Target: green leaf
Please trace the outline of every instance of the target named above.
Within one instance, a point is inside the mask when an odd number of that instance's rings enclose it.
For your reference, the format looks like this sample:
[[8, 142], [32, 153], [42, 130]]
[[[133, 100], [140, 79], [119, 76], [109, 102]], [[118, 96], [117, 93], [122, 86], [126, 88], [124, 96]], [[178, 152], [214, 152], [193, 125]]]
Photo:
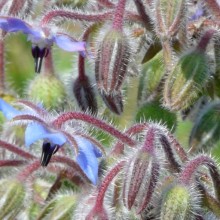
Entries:
[[155, 122], [159, 122], [166, 125], [168, 129], [174, 131], [176, 126], [177, 121], [177, 117], [175, 113], [173, 113], [166, 109], [161, 106], [160, 106], [159, 102], [156, 101], [151, 103], [146, 104], [140, 108], [136, 116], [136, 121], [139, 122], [145, 120], [150, 120]]

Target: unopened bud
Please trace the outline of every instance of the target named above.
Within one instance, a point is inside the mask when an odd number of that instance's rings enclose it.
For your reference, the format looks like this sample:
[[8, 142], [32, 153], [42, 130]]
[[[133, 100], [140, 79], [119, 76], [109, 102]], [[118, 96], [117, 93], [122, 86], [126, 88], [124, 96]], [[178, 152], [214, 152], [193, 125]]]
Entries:
[[45, 216], [47, 220], [48, 219], [52, 220], [59, 219], [71, 220], [72, 219], [77, 202], [77, 199], [75, 195], [71, 195], [71, 192], [69, 195], [65, 194], [59, 194], [47, 204], [43, 210], [42, 210], [37, 219], [45, 219]]
[[204, 53], [197, 51], [193, 51], [181, 57], [172, 71], [170, 72], [168, 77], [165, 82], [164, 91], [164, 101], [165, 106], [172, 110], [181, 110], [189, 107], [192, 102], [197, 98], [199, 93], [206, 82], [209, 76], [208, 71], [208, 67], [206, 57]]
[[112, 94], [107, 94], [104, 92], [102, 92], [101, 95], [102, 98], [107, 107], [113, 112], [119, 115], [123, 112], [123, 103], [122, 96], [121, 92], [116, 92]]
[[131, 159], [127, 164], [127, 168], [125, 168], [125, 176], [123, 190], [123, 201], [125, 206], [130, 210], [134, 205], [135, 203], [135, 207], [139, 213], [147, 207], [150, 203], [150, 199], [153, 193], [156, 184], [159, 171], [159, 166], [154, 157], [153, 157], [147, 152], [143, 150], [139, 150], [134, 157], [133, 155]]
[[219, 102], [215, 102], [207, 105], [202, 109], [200, 113], [197, 117], [194, 124], [193, 128], [191, 132], [189, 141], [191, 149], [195, 151], [200, 151], [206, 147], [208, 146], [210, 147], [219, 141], [220, 121], [219, 108], [220, 110], [220, 104]]
[[198, 196], [195, 197], [196, 193], [192, 192], [192, 189], [189, 190], [186, 186], [178, 184], [179, 185], [172, 185], [165, 189], [162, 193], [161, 205], [160, 218], [162, 220], [175, 220], [173, 219], [183, 220], [194, 219], [194, 215], [196, 212], [196, 208], [198, 201], [196, 202], [195, 198], [197, 198], [198, 200]]
[[122, 85], [127, 74], [128, 66], [130, 55], [130, 48], [129, 41], [125, 34], [119, 31], [113, 30], [109, 30], [104, 36], [102, 42], [98, 46], [98, 52], [95, 65], [96, 79], [97, 84], [98, 88], [101, 92], [105, 92], [107, 94], [111, 94], [115, 92], [115, 91], [119, 91]]
[[2, 179], [0, 182], [0, 219], [15, 219], [17, 215], [21, 210], [24, 203], [25, 197], [26, 192], [24, 184], [19, 181], [18, 181], [15, 179]]
[[35, 78], [30, 84], [28, 90], [28, 96], [36, 102], [43, 102], [44, 106], [49, 109], [58, 109], [62, 108], [65, 103], [66, 95], [64, 85], [53, 75], [40, 74], [35, 77]]
[[163, 76], [165, 73], [165, 66], [163, 62], [163, 55], [162, 51], [160, 51], [149, 61], [143, 64], [142, 70], [141, 73], [142, 73], [140, 79], [139, 98], [139, 99], [144, 101], [150, 97], [155, 91], [160, 89], [159, 86]]
[[73, 87], [73, 91], [78, 104], [80, 108], [84, 111], [88, 110], [94, 114], [97, 113], [98, 109], [97, 102], [96, 100], [94, 91], [92, 86], [87, 76], [84, 76], [82, 81], [79, 76], [75, 81]]

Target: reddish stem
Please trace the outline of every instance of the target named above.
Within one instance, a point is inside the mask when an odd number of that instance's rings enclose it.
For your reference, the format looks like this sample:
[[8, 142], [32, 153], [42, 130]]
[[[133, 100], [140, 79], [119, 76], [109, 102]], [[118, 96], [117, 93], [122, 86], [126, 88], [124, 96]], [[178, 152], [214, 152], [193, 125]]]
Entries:
[[23, 182], [35, 171], [39, 169], [41, 165], [39, 160], [34, 160], [34, 162], [31, 162], [33, 163], [27, 165], [22, 171], [18, 173], [16, 178], [21, 182]]
[[27, 161], [22, 160], [18, 160], [12, 159], [14, 160], [0, 160], [0, 167], [12, 166], [13, 167], [19, 166], [23, 165], [27, 163]]
[[36, 157], [29, 153], [25, 151], [21, 148], [14, 145], [1, 140], [0, 141], [0, 147], [4, 149], [6, 149], [26, 159], [32, 159], [36, 158]]
[[120, 141], [125, 143], [129, 145], [129, 146], [133, 146], [136, 144], [135, 141], [125, 134], [124, 134], [112, 126], [103, 121], [92, 116], [81, 112], [66, 112], [68, 113], [63, 113], [63, 114], [59, 116], [52, 122], [52, 126], [59, 128], [66, 122], [70, 120], [80, 120], [90, 124], [105, 131], [119, 139]]
[[220, 17], [220, 7], [216, 0], [206, 0], [203, 2], [207, 5], [208, 9], [212, 12], [211, 13], [215, 15], [218, 20]]
[[13, 3], [12, 1], [11, 6], [9, 10], [8, 14], [13, 16], [18, 15], [24, 6], [26, 1], [27, 0], [13, 0]]
[[190, 185], [192, 177], [198, 169], [199, 166], [204, 165], [208, 167], [213, 183], [217, 198], [220, 202], [220, 186], [219, 188], [220, 182], [220, 175], [218, 171], [217, 167], [214, 161], [209, 157], [205, 155], [202, 155], [198, 156], [194, 159], [188, 162], [185, 167], [180, 174], [179, 179], [180, 183], [184, 184], [185, 185]]
[[52, 21], [52, 20], [58, 18], [56, 17], [60, 17], [70, 19], [86, 21], [93, 22], [99, 22], [107, 20], [111, 18], [113, 14], [113, 11], [109, 11], [100, 13], [92, 14], [86, 14], [82, 12], [72, 11], [67, 11], [61, 10], [57, 9], [59, 10], [54, 10], [50, 11], [46, 14], [44, 16], [41, 21], [41, 26], [45, 26]]
[[106, 7], [110, 8], [114, 8], [115, 6], [113, 3], [108, 0], [98, 0], [98, 4], [99, 4]]
[[216, 33], [216, 30], [212, 29], [208, 30], [203, 34], [203, 35], [200, 40], [198, 45], [197, 46], [197, 50], [204, 53], [207, 47], [207, 46], [215, 33]]
[[46, 58], [45, 57], [44, 66], [44, 72], [42, 72], [46, 75], [54, 75], [54, 67], [53, 62], [52, 51], [50, 50]]
[[144, 144], [142, 148], [143, 150], [148, 152], [151, 155], [153, 155], [155, 150], [155, 145], [157, 144], [153, 142], [155, 142], [155, 138], [156, 134], [155, 133], [156, 131], [154, 127], [149, 127], [149, 129], [147, 131], [145, 138]]
[[72, 168], [73, 170], [74, 168], [75, 174], [76, 175], [78, 175], [85, 183], [89, 183], [90, 181], [83, 171], [77, 163], [73, 160], [67, 157], [63, 156], [53, 156], [50, 162], [55, 163], [53, 162], [58, 163], [60, 163], [65, 164]]
[[78, 68], [79, 76], [78, 74], [79, 80], [84, 81], [86, 79], [85, 70], [85, 58], [81, 55], [79, 53], [78, 64]]
[[100, 186], [98, 190], [98, 193], [96, 199], [95, 205], [92, 211], [90, 212], [96, 212], [100, 210], [98, 209], [102, 209], [103, 205], [103, 202], [106, 191], [108, 187], [112, 181], [115, 176], [119, 173], [124, 166], [126, 162], [127, 161], [121, 161], [112, 169], [111, 169], [105, 177]]
[[[94, 22], [103, 22], [111, 19], [114, 14], [114, 12], [113, 10], [105, 12], [102, 12], [94, 14], [86, 14], [82, 12], [81, 13], [76, 11], [71, 11], [57, 10], [53, 10], [44, 15], [44, 16], [41, 21], [41, 26], [45, 26], [49, 24], [52, 20], [57, 18], [58, 17], [77, 20], [83, 21]], [[132, 21], [140, 23], [142, 23], [142, 18], [138, 15], [131, 12], [127, 12], [125, 15], [125, 18]]]
[[[148, 127], [148, 124], [146, 123], [142, 123], [144, 124], [138, 124], [134, 125], [128, 129], [125, 133], [130, 136], [132, 136], [142, 132]], [[122, 142], [118, 141], [115, 145], [113, 150], [111, 151], [110, 155], [119, 155], [123, 154], [124, 150], [124, 144]]]
[[112, 25], [113, 29], [117, 30], [118, 31], [122, 31], [123, 23], [123, 19], [125, 11], [126, 0], [119, 0], [119, 1], [116, 7], [114, 17], [113, 23]]

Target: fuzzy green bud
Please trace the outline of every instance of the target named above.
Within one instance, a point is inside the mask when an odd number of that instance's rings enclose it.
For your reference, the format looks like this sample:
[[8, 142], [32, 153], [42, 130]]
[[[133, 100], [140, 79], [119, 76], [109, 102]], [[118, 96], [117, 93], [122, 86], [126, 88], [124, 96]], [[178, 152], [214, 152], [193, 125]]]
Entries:
[[176, 65], [170, 73], [165, 82], [164, 91], [164, 102], [165, 106], [172, 110], [179, 110], [184, 109], [190, 106], [193, 101], [198, 98], [199, 92], [201, 91], [209, 76], [209, 74], [207, 62], [206, 55], [202, 52], [196, 50], [194, 51], [182, 56], [179, 60]]
[[190, 135], [189, 143], [192, 150], [197, 151], [201, 151], [201, 149], [205, 149], [208, 145], [209, 148], [213, 145], [217, 143], [219, 141], [220, 131], [220, 116], [219, 112], [220, 108], [220, 104], [219, 102], [215, 102], [207, 105], [202, 109], [200, 113], [196, 118], [195, 122]]
[[0, 182], [0, 219], [15, 219], [15, 218], [20, 211], [23, 206], [25, 197], [26, 191], [24, 184], [19, 181], [15, 179], [2, 179]]
[[140, 81], [140, 85], [138, 94], [141, 101], [144, 101], [149, 98], [152, 94], [154, 92], [158, 89], [159, 86], [163, 76], [165, 72], [165, 67], [163, 61], [163, 53], [164, 52], [160, 51], [149, 61], [143, 64], [142, 67]]
[[195, 210], [196, 204], [193, 204], [195, 198], [193, 198], [194, 196], [192, 193], [186, 186], [178, 184], [179, 185], [173, 185], [166, 188], [162, 194], [161, 204], [160, 219], [163, 220], [183, 220], [194, 219], [193, 214]]
[[60, 194], [58, 195], [47, 204], [43, 210], [42, 210], [37, 219], [40, 220], [42, 219], [47, 220], [71, 220], [73, 216], [73, 212], [74, 212], [77, 200], [76, 196], [69, 194], [70, 195], [64, 194]]
[[62, 108], [65, 103], [66, 95], [65, 89], [64, 86], [61, 81], [57, 79], [54, 75], [40, 74], [35, 77], [35, 78], [30, 84], [27, 93], [30, 99], [32, 99], [37, 102], [42, 102], [46, 108], [51, 109], [58, 109]]

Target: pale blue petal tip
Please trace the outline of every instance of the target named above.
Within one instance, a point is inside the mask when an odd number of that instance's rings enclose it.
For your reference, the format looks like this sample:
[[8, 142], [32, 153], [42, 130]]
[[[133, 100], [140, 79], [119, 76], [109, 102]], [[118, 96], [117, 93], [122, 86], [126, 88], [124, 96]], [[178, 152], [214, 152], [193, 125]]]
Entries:
[[79, 147], [79, 153], [77, 156], [77, 162], [87, 176], [94, 185], [98, 184], [97, 183], [98, 175], [98, 162], [97, 157], [98, 157], [102, 156], [101, 152], [88, 140], [85, 138], [77, 136], [75, 136], [75, 138]]
[[18, 115], [21, 113], [20, 111], [16, 109], [12, 106], [6, 102], [4, 100], [0, 98], [0, 110], [7, 119], [9, 120]]
[[[59, 34], [54, 37], [54, 40], [57, 45], [57, 46], [66, 51], [70, 52], [81, 51], [81, 52], [85, 51], [85, 49], [86, 43], [84, 42], [79, 42], [75, 41], [70, 37], [66, 35], [63, 35]], [[83, 56], [86, 54], [82, 53]]]
[[32, 32], [32, 28], [25, 22], [20, 19], [11, 17], [0, 17], [0, 28], [5, 31], [8, 32], [16, 32], [21, 31], [26, 34], [31, 34]]
[[83, 152], [79, 152], [79, 153], [76, 159], [79, 165], [90, 181], [95, 185], [97, 184], [98, 172], [98, 162], [95, 156], [91, 157], [91, 154], [89, 159], [87, 156], [89, 155], [85, 155]]

